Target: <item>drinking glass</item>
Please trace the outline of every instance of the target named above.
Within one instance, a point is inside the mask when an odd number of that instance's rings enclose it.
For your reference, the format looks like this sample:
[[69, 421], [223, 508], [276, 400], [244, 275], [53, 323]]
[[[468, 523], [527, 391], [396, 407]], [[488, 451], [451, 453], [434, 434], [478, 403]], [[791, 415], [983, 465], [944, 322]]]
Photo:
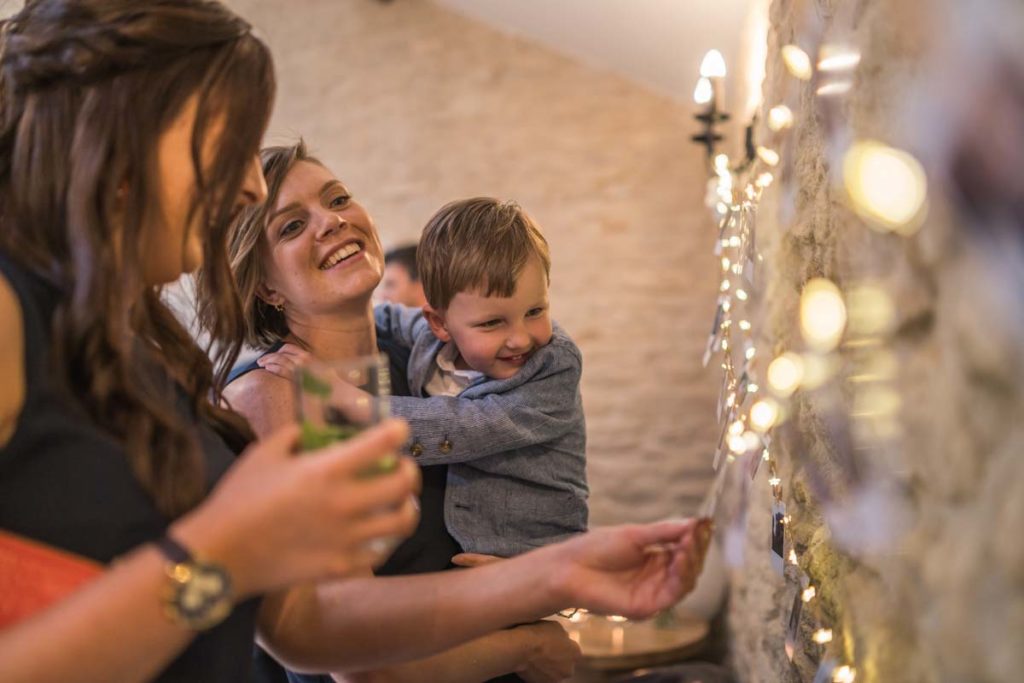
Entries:
[[[342, 361], [327, 361], [311, 358], [300, 365], [293, 376], [296, 395], [297, 418], [301, 428], [301, 451], [312, 451], [349, 438], [389, 417], [390, 380], [388, 360], [384, 354], [375, 354]], [[360, 476], [369, 477], [394, 471], [399, 466], [396, 454], [388, 454], [383, 456], [372, 466], [363, 471]], [[390, 554], [400, 539], [390, 537], [375, 539], [370, 543], [372, 549], [381, 554]]]

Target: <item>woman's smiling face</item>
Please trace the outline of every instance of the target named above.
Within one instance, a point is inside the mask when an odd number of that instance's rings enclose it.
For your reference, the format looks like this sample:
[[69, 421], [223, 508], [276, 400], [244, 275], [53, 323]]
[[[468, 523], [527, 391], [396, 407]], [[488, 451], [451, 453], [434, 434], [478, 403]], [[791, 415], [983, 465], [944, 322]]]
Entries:
[[335, 312], [351, 303], [364, 305], [381, 279], [383, 270], [383, 252], [373, 221], [363, 206], [352, 198], [347, 188], [326, 168], [311, 161], [297, 161], [289, 171], [282, 184], [274, 206], [269, 210], [265, 231], [266, 264], [265, 289], [261, 296], [271, 305], [283, 305], [291, 315], [307, 316]]

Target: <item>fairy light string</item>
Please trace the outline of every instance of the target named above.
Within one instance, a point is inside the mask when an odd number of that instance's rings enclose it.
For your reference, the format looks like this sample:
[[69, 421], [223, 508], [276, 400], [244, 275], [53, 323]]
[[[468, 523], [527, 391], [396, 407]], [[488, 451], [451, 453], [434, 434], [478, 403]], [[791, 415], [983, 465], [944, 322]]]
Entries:
[[[777, 513], [788, 554], [782, 564], [794, 567], [798, 579], [797, 608], [812, 607], [821, 599], [819, 586], [806, 572], [791, 534], [776, 452], [771, 446], [773, 430], [792, 415], [794, 398], [832, 383], [845, 363], [845, 381], [852, 404], [847, 416], [859, 447], [882, 447], [898, 436], [900, 399], [894, 383], [898, 363], [886, 342], [896, 322], [895, 306], [885, 289], [870, 280], [848, 282], [846, 292], [828, 278], [814, 278], [805, 283], [800, 298], [799, 328], [804, 349], [778, 349], [772, 358], [761, 357], [758, 351], [760, 309], [759, 269], [762, 262], [756, 239], [757, 212], [762, 198], [784, 161], [777, 144], [797, 124], [795, 114], [783, 100], [767, 108], [764, 117], [771, 144], [754, 144], [753, 123], [747, 128], [746, 157], [735, 163], [718, 149], [722, 136], [715, 127], [730, 117], [718, 108], [719, 93], [726, 68], [718, 52], [704, 59], [697, 102], [706, 108], [696, 116], [705, 129], [693, 139], [707, 147], [709, 177], [706, 202], [719, 228], [713, 254], [720, 266], [716, 308], [703, 359], [705, 367], [718, 357], [722, 373], [717, 413], [721, 431], [711, 464], [718, 475], [700, 514], [713, 516], [726, 479], [724, 470], [745, 462], [751, 480], [764, 463], [773, 504], [773, 526]], [[920, 164], [908, 153], [878, 141], [833, 134], [832, 139], [853, 139], [844, 153], [840, 171], [843, 198], [868, 230], [906, 237], [920, 229], [928, 210], [926, 181]], [[798, 44], [784, 45], [779, 56], [795, 87], [811, 87], [824, 107], [850, 92], [861, 54], [847, 43], [819, 41], [816, 63]], [[821, 649], [817, 680], [850, 683], [856, 679], [856, 669], [842, 650], [843, 640], [833, 626], [822, 622], [821, 610], [813, 610], [810, 640]]]

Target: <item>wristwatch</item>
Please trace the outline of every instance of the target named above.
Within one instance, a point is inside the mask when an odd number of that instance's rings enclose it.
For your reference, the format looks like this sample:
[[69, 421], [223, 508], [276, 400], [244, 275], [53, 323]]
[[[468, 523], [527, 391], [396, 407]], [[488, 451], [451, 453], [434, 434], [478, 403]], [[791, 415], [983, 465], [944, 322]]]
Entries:
[[168, 581], [162, 597], [165, 612], [172, 621], [193, 630], [206, 630], [221, 622], [231, 612], [233, 605], [233, 595], [231, 581], [225, 569], [219, 565], [204, 561], [190, 553], [186, 548], [166, 534], [155, 544], [168, 561], [165, 570]]

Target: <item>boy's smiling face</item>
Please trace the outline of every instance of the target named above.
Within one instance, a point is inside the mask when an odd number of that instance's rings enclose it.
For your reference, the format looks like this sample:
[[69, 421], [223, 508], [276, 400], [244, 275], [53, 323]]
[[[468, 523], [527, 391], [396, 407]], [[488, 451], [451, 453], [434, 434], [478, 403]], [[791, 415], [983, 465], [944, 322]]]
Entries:
[[552, 325], [549, 312], [547, 275], [540, 260], [535, 257], [529, 259], [517, 277], [515, 291], [511, 297], [484, 296], [480, 291], [466, 291], [457, 293], [444, 311], [425, 310], [432, 330], [440, 340], [453, 342], [459, 351], [461, 366], [481, 372], [494, 379], [506, 379], [515, 375], [537, 349], [549, 343], [552, 336]]

